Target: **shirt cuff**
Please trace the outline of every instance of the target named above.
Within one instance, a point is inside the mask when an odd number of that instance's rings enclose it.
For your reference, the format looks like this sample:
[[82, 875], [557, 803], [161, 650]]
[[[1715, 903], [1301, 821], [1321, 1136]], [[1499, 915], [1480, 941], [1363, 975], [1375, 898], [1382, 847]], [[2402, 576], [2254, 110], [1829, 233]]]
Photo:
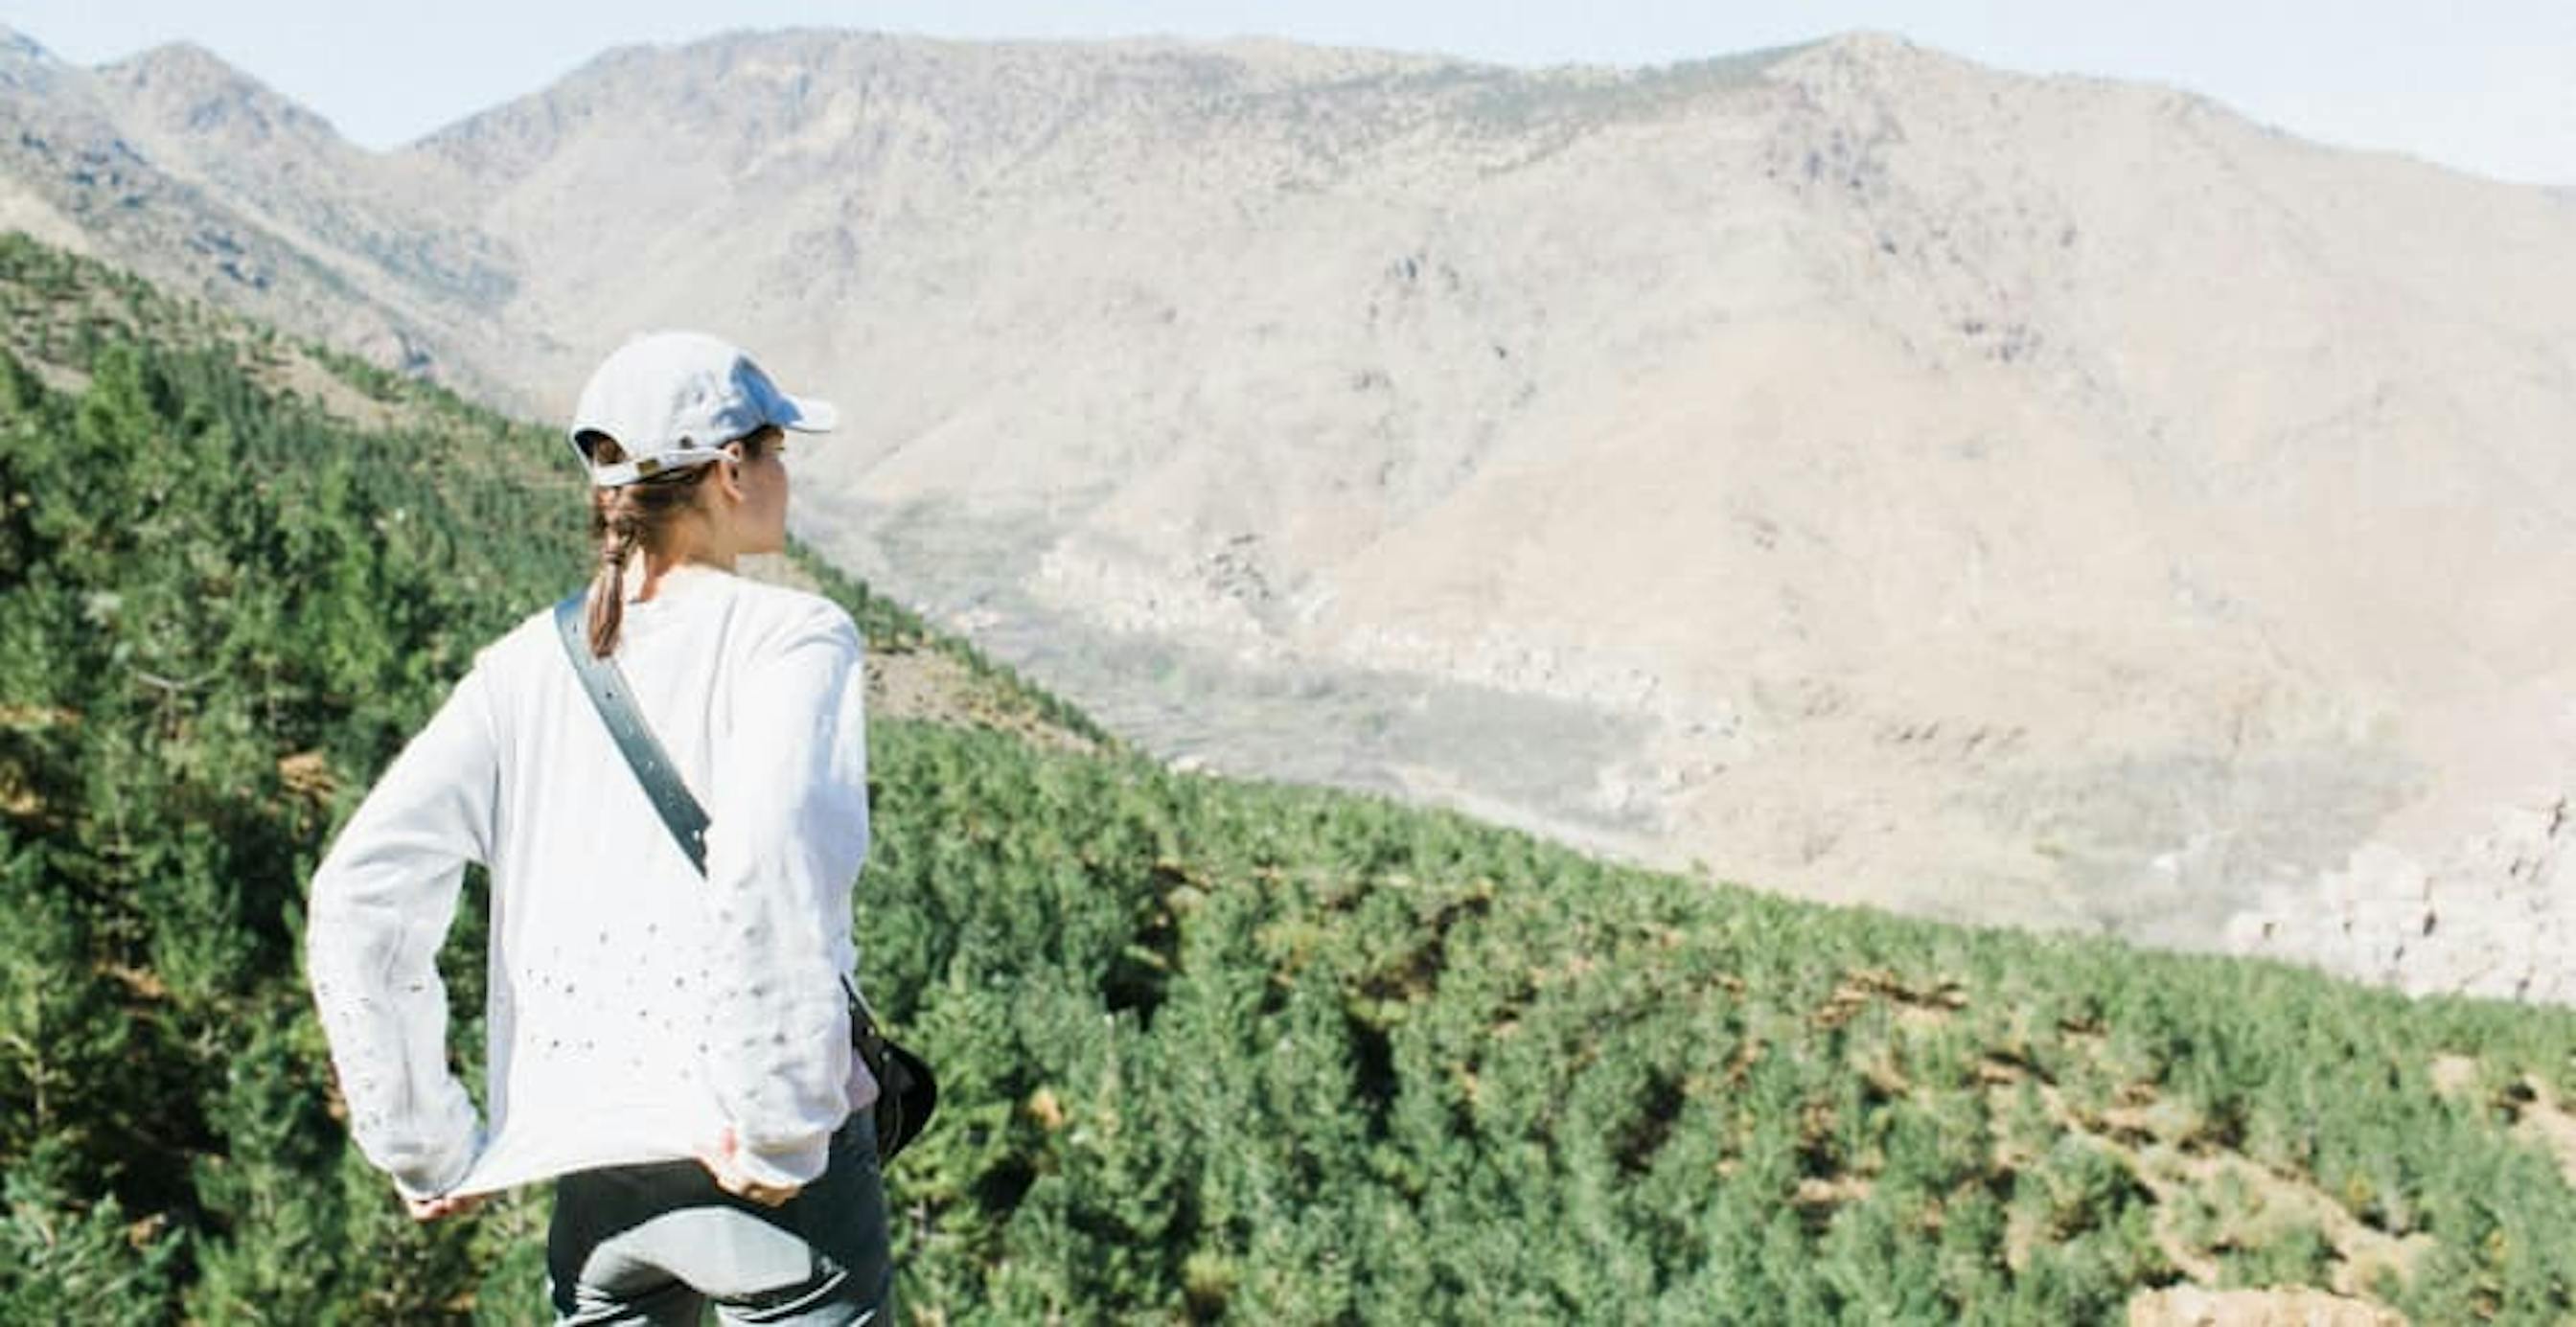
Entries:
[[744, 1176], [758, 1184], [775, 1187], [803, 1186], [821, 1177], [828, 1165], [831, 1130], [813, 1136], [811, 1143], [801, 1143], [789, 1148], [760, 1151], [744, 1148], [737, 1153], [736, 1165]]
[[398, 1193], [407, 1200], [424, 1200], [444, 1196], [466, 1180], [483, 1148], [484, 1136], [479, 1122], [462, 1147], [432, 1161], [390, 1172]]

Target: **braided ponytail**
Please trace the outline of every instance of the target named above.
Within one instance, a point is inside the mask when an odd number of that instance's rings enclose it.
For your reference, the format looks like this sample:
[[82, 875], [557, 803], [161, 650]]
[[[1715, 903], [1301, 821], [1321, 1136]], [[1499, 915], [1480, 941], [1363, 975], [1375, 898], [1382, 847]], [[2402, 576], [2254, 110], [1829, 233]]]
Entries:
[[[622, 624], [626, 572], [631, 559], [639, 549], [649, 555], [662, 549], [673, 521], [697, 500], [697, 489], [717, 467], [710, 463], [665, 473], [634, 484], [592, 488], [591, 533], [598, 550], [598, 564], [588, 598], [587, 629], [589, 647], [596, 657], [608, 658], [616, 649]], [[624, 452], [612, 438], [594, 435], [588, 449], [593, 465], [616, 464], [624, 459]]]
[[630, 558], [643, 533], [643, 518], [634, 499], [633, 486], [593, 488], [592, 493], [592, 529], [598, 545], [598, 565], [589, 595], [587, 621], [589, 646], [596, 657], [607, 658], [614, 652], [622, 624], [625, 572]]

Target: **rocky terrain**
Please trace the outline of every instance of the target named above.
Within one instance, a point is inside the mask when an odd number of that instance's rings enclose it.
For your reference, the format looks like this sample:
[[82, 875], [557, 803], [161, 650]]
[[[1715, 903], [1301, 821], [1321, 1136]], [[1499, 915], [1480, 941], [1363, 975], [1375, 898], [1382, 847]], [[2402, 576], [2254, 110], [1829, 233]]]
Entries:
[[964, 44], [804, 31], [608, 53], [548, 90], [376, 155], [201, 52], [179, 47], [84, 71], [18, 41], [0, 51], [0, 220], [540, 415], [560, 414], [587, 364], [633, 329], [704, 324], [758, 347], [783, 378], [840, 401], [848, 429], [797, 459], [805, 535], [1156, 751], [1230, 771], [1382, 788], [1538, 828], [1603, 850], [1829, 898], [2202, 947], [2239, 944], [2419, 987], [2554, 996], [2555, 806], [2568, 789], [2576, 575], [2576, 200], [2288, 139], [2187, 94], [2097, 81], [2010, 77], [1880, 36], [1650, 70], [1516, 70], [1274, 44]]
[[2570, 826], [2568, 801], [2561, 795], [2543, 805], [2500, 809], [2490, 830], [2424, 862], [2381, 842], [2357, 850], [2344, 870], [2326, 874], [2321, 887], [2290, 888], [2233, 920], [2230, 941], [2240, 951], [2288, 958], [2425, 993], [2453, 993], [2576, 1004], [2576, 974], [2568, 960], [2576, 951], [2576, 833]]

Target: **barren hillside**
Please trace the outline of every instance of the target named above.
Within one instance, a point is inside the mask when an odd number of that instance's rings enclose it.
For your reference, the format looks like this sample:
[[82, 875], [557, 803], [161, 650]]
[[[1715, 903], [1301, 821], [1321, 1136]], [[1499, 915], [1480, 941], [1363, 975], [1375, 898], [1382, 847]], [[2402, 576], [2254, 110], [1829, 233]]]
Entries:
[[[917, 600], [1151, 748], [1231, 770], [1403, 790], [1638, 856], [1808, 893], [1978, 919], [2096, 927], [2177, 943], [2238, 937], [2369, 969], [2299, 938], [2350, 920], [2365, 862], [2481, 862], [2498, 818], [2575, 785], [2576, 582], [2576, 201], [2288, 139], [2188, 95], [2113, 83], [2007, 76], [1876, 36], [1669, 69], [1532, 72], [1270, 44], [978, 45], [804, 31], [610, 53], [556, 86], [388, 155], [363, 154], [198, 52], [164, 52], [94, 73], [14, 50], [0, 94], [46, 115], [45, 147], [10, 150], [1, 215], [401, 362], [558, 413], [586, 364], [633, 329], [705, 324], [757, 346], [782, 377], [839, 400], [850, 428], [798, 458], [805, 533], [854, 569]], [[2538, 955], [2527, 927], [2418, 984], [2458, 985]], [[2481, 898], [2540, 898], [2467, 866], [2426, 868]]]

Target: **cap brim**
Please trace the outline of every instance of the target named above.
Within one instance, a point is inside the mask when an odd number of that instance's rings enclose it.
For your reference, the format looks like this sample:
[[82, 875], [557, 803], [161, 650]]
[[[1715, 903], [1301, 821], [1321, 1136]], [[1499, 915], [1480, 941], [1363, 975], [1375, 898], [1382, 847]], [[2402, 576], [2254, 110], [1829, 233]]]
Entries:
[[837, 425], [837, 410], [830, 402], [782, 394], [782, 399], [792, 417], [773, 420], [782, 428], [809, 433], [830, 431]]

